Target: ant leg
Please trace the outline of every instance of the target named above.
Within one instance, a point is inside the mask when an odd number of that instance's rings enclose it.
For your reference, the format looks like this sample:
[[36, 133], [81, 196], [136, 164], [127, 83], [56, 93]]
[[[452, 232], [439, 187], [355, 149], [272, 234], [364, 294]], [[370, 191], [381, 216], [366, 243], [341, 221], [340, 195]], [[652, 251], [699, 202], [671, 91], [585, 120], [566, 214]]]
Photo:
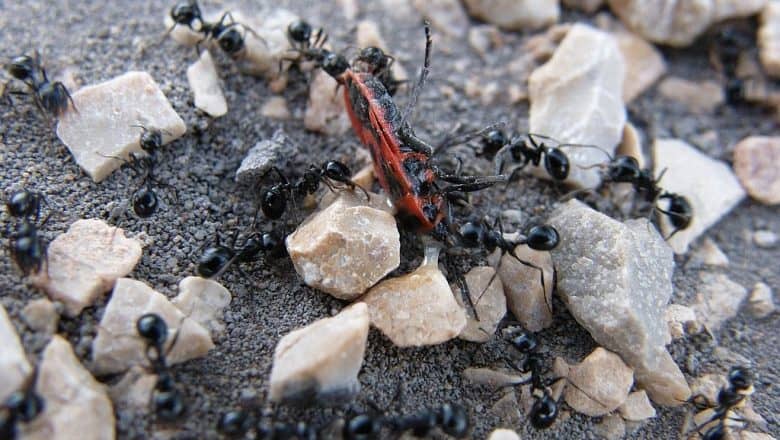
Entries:
[[543, 294], [546, 307], [552, 316], [553, 311], [550, 303], [548, 299], [546, 288], [544, 280], [544, 270], [540, 267], [534, 264], [521, 259], [517, 255], [513, 249], [510, 251], [508, 251], [509, 254], [522, 264], [528, 267], [534, 268], [540, 272], [540, 283], [543, 289]]
[[432, 41], [431, 34], [430, 24], [426, 19], [425, 24], [425, 36], [426, 40], [424, 61], [423, 68], [421, 71], [420, 76], [411, 93], [410, 99], [402, 116], [401, 123], [401, 127], [405, 126], [409, 117], [413, 111], [430, 70], [430, 62]]
[[455, 266], [450, 267], [451, 271], [454, 275], [456, 284], [457, 284], [464, 302], [473, 313], [475, 319], [479, 322], [480, 320], [478, 313], [476, 309], [475, 304], [472, 300], [469, 288], [462, 273]]
[[496, 129], [504, 127], [505, 123], [503, 122], [499, 122], [487, 126], [481, 129], [471, 130], [456, 136], [447, 137], [435, 147], [435, 154], [438, 154], [442, 150], [452, 146], [464, 144], [482, 136], [487, 133]]
[[79, 113], [79, 111], [75, 104], [75, 103], [70, 93], [67, 89], [62, 83], [58, 81], [54, 85], [55, 90], [58, 90], [64, 93], [76, 113]]

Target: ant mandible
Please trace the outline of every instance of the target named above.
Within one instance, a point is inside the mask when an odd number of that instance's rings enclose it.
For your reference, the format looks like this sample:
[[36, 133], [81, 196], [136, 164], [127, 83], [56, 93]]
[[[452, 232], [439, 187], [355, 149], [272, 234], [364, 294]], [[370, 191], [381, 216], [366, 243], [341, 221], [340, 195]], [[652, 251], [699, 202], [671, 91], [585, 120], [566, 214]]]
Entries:
[[[175, 385], [166, 360], [164, 347], [168, 336], [168, 328], [166, 323], [158, 314], [148, 313], [141, 316], [136, 323], [136, 329], [138, 333], [146, 342], [146, 356], [152, 368], [153, 373], [158, 376], [155, 384], [153, 396], [153, 405], [155, 414], [161, 419], [168, 422], [173, 421], [181, 417], [185, 410], [184, 400], [182, 395]], [[170, 346], [174, 346], [178, 335], [178, 331]]]
[[[10, 63], [6, 65], [6, 69], [12, 77], [24, 83], [31, 91], [36, 104], [43, 114], [59, 118], [67, 111], [70, 105], [77, 111], [75, 104], [69, 92], [62, 82], [50, 82], [45, 71], [40, 62], [39, 53], [36, 49], [33, 56], [23, 55], [12, 59]], [[14, 94], [25, 94], [20, 92], [8, 92]]]

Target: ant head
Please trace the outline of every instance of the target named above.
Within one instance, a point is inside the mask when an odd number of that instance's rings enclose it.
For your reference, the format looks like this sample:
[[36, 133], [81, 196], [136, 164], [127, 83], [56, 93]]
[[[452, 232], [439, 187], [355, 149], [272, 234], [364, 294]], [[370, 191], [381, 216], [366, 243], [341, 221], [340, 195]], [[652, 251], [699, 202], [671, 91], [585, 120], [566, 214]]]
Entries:
[[667, 215], [671, 224], [678, 230], [686, 229], [691, 223], [693, 215], [693, 209], [688, 200], [683, 196], [675, 194], [669, 194], [665, 197], [671, 199], [667, 211]]
[[168, 328], [164, 320], [158, 315], [154, 313], [148, 313], [141, 316], [136, 323], [136, 328], [139, 335], [143, 338], [151, 345], [157, 347], [162, 347], [167, 338]]
[[530, 413], [532, 426], [537, 429], [544, 429], [550, 427], [554, 422], [557, 417], [558, 411], [557, 403], [546, 392], [542, 397], [537, 399], [532, 406]]
[[217, 431], [222, 434], [231, 437], [242, 437], [251, 429], [252, 423], [251, 419], [246, 412], [238, 410], [239, 411], [229, 411], [221, 416], [217, 424]]
[[283, 192], [282, 186], [275, 185], [261, 195], [261, 208], [265, 216], [270, 219], [279, 219], [284, 213], [286, 209], [287, 201], [286, 195]]
[[377, 71], [386, 68], [391, 58], [386, 55], [382, 49], [374, 46], [361, 49], [356, 59], [356, 60], [364, 63], [369, 66], [371, 71]]
[[190, 0], [191, 1], [182, 1], [173, 6], [170, 12], [170, 15], [174, 22], [181, 25], [191, 26], [195, 20], [202, 20], [200, 10], [196, 3]]
[[339, 161], [329, 161], [322, 167], [324, 175], [328, 178], [338, 182], [345, 182], [349, 180], [351, 173], [350, 169], [343, 163]]
[[545, 168], [553, 179], [558, 180], [565, 180], [568, 176], [570, 168], [570, 163], [566, 154], [560, 148], [549, 148], [546, 152], [544, 162]]
[[753, 383], [753, 375], [748, 368], [741, 366], [736, 366], [731, 368], [728, 374], [728, 380], [732, 387], [737, 390], [741, 391], [749, 389]]
[[45, 82], [38, 90], [42, 107], [50, 114], [59, 117], [68, 109], [69, 103], [69, 95], [67, 90], [61, 82], [50, 83], [52, 82]]
[[482, 141], [483, 149], [482, 153], [489, 156], [494, 156], [502, 147], [508, 143], [508, 139], [506, 135], [503, 130], [498, 129], [494, 129], [489, 131], [482, 136]]
[[554, 249], [559, 244], [559, 235], [557, 231], [554, 227], [547, 225], [538, 225], [531, 228], [528, 233], [526, 240], [526, 244], [532, 249], [542, 251], [548, 251]]
[[632, 182], [636, 180], [640, 174], [641, 170], [637, 161], [633, 156], [617, 155], [608, 166], [607, 172], [609, 180], [616, 182]]
[[235, 254], [232, 250], [224, 246], [208, 247], [201, 256], [198, 261], [196, 272], [200, 277], [207, 278], [213, 277], [223, 269], [228, 262], [232, 259]]
[[469, 428], [469, 419], [467, 411], [462, 406], [455, 404], [445, 404], [441, 406], [437, 415], [437, 422], [443, 431], [447, 434], [456, 438], [463, 438], [468, 434]]
[[467, 222], [460, 227], [458, 232], [463, 246], [471, 248], [478, 247], [482, 244], [485, 233], [484, 225], [480, 222]]
[[230, 56], [234, 56], [243, 50], [245, 46], [244, 38], [239, 30], [234, 27], [232, 27], [219, 34], [217, 41], [221, 49]]
[[520, 352], [524, 354], [529, 354], [535, 352], [539, 345], [537, 340], [533, 334], [525, 332], [520, 332], [512, 337], [511, 342], [512, 346]]
[[14, 192], [7, 200], [5, 204], [10, 215], [16, 217], [26, 217], [32, 215], [38, 207], [37, 198], [34, 194], [25, 190]]
[[349, 68], [349, 63], [343, 55], [337, 54], [330, 52], [326, 52], [323, 57], [322, 64], [323, 69], [330, 75], [336, 79], [346, 72]]
[[285, 243], [284, 239], [277, 234], [273, 232], [264, 232], [260, 237], [260, 248], [265, 252], [269, 253], [269, 255], [275, 257], [279, 257], [283, 256], [286, 252]]
[[308, 22], [301, 20], [296, 20], [289, 24], [287, 30], [288, 35], [290, 38], [292, 40], [299, 43], [305, 43], [310, 40], [313, 28]]
[[379, 438], [381, 431], [381, 425], [380, 421], [373, 417], [366, 414], [359, 414], [346, 420], [343, 427], [342, 433], [344, 440], [365, 440]]
[[172, 389], [168, 390], [155, 392], [154, 397], [154, 402], [155, 414], [164, 421], [174, 421], [180, 418], [184, 413], [185, 408], [184, 404], [184, 400], [180, 392], [176, 389]]
[[132, 201], [133, 210], [139, 217], [144, 218], [150, 217], [156, 210], [158, 205], [158, 200], [155, 192], [148, 186], [146, 185], [140, 188], [133, 194]]
[[729, 387], [725, 387], [720, 389], [718, 393], [717, 398], [718, 405], [725, 408], [729, 408], [737, 405], [741, 401], [743, 400], [744, 396], [739, 393], [739, 390]]
[[32, 57], [25, 55], [13, 58], [10, 63], [6, 65], [6, 69], [12, 77], [23, 81], [31, 78], [36, 64], [35, 60]]
[[162, 147], [163, 139], [161, 131], [156, 129], [144, 129], [144, 130], [140, 136], [139, 142], [141, 147], [145, 152], [150, 153], [154, 152]]
[[27, 423], [36, 418], [44, 409], [45, 405], [43, 400], [38, 394], [31, 390], [27, 391], [15, 391], [7, 398], [3, 405], [6, 409], [16, 415], [20, 421]]

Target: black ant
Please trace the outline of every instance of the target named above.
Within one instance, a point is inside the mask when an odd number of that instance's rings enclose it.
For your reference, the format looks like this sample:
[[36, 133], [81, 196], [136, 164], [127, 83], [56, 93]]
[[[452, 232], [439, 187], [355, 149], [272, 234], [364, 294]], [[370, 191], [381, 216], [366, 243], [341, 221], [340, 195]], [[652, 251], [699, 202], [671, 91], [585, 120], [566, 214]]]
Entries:
[[456, 438], [465, 438], [468, 434], [470, 427], [469, 417], [466, 409], [459, 405], [446, 403], [434, 408], [426, 408], [411, 414], [388, 418], [385, 422], [393, 432], [401, 433], [411, 431], [412, 436], [421, 438], [430, 435], [432, 431], [438, 427], [445, 433]]
[[329, 38], [322, 28], [315, 29], [307, 22], [303, 20], [296, 20], [289, 24], [287, 30], [287, 38], [291, 48], [290, 50], [297, 53], [297, 56], [293, 58], [283, 58], [280, 62], [280, 71], [282, 61], [289, 61], [297, 66], [303, 61], [313, 61], [318, 65], [322, 62], [324, 57], [329, 52], [323, 48]]
[[[264, 39], [248, 26], [236, 22], [232, 15], [229, 11], [224, 13], [217, 23], [206, 22], [196, 0], [186, 0], [178, 3], [171, 8], [170, 15], [174, 23], [167, 31], [166, 36], [178, 25], [187, 26], [190, 30], [203, 34], [204, 38], [195, 46], [198, 47], [201, 42], [213, 39], [225, 53], [232, 57], [239, 55], [245, 48], [246, 31], [265, 43]], [[228, 18], [231, 23], [225, 23]], [[197, 21], [198, 27], [194, 27]], [[244, 30], [243, 34], [239, 28]]]
[[216, 236], [216, 242], [214, 246], [207, 248], [198, 260], [196, 272], [200, 277], [213, 279], [218, 277], [228, 269], [234, 262], [238, 263], [255, 261], [260, 253], [265, 253], [273, 257], [279, 257], [284, 255], [286, 251], [283, 238], [273, 232], [253, 233], [245, 240], [241, 246], [236, 247], [237, 233], [234, 235], [231, 246], [220, 245], [219, 235]]
[[368, 199], [370, 198], [367, 191], [350, 179], [351, 172], [346, 165], [338, 161], [328, 161], [320, 167], [311, 164], [309, 168], [297, 182], [292, 183], [275, 167], [271, 168], [280, 178], [281, 182], [274, 185], [261, 195], [261, 208], [265, 216], [270, 219], [280, 219], [286, 210], [288, 200], [299, 200], [316, 192], [320, 188], [320, 183], [324, 183], [330, 190], [335, 191], [337, 183], [353, 191], [358, 187]]
[[[567, 155], [560, 147], [567, 146], [576, 146], [572, 144], [560, 144], [556, 147], [552, 147], [545, 144], [545, 140], [553, 142], [552, 138], [545, 136], [534, 134], [519, 135], [515, 134], [509, 139], [501, 129], [494, 129], [484, 134], [482, 140], [483, 147], [481, 154], [489, 158], [495, 158], [496, 174], [503, 174], [506, 157], [508, 153], [512, 160], [519, 164], [512, 170], [509, 181], [517, 180], [520, 171], [530, 164], [538, 167], [543, 162], [545, 169], [552, 179], [558, 181], [563, 181], [568, 177], [570, 169], [570, 162]], [[543, 140], [538, 142], [537, 138]]]
[[395, 61], [395, 58], [387, 54], [380, 48], [371, 46], [361, 49], [354, 61], [364, 63], [365, 66], [363, 70], [377, 78], [385, 87], [388, 93], [393, 97], [397, 91], [399, 86], [407, 82], [406, 80], [399, 80], [395, 78], [392, 72], [392, 66]]
[[17, 438], [18, 432], [18, 423], [30, 423], [44, 411], [45, 403], [42, 397], [33, 390], [36, 374], [33, 374], [28, 380], [28, 384], [21, 390], [16, 391], [9, 395], [0, 407], [0, 438], [12, 440]]
[[[40, 63], [39, 54], [37, 49], [32, 57], [27, 55], [19, 56], [11, 60], [6, 69], [12, 77], [24, 83], [31, 91], [36, 104], [43, 114], [59, 118], [67, 111], [70, 105], [77, 111], [75, 104], [69, 92], [62, 82], [57, 81], [53, 83], [49, 81], [45, 70]], [[14, 94], [24, 94], [20, 92], [8, 92]]]
[[[740, 419], [731, 416], [735, 409], [741, 407], [753, 392], [753, 375], [746, 367], [736, 366], [731, 368], [728, 374], [728, 385], [723, 387], [718, 393], [716, 405], [709, 402], [701, 395], [694, 396], [691, 400], [699, 409], [712, 409], [712, 416], [704, 422], [693, 429], [702, 436], [702, 440], [721, 440], [726, 438], [727, 433], [728, 421], [733, 420], [740, 421]], [[701, 430], [711, 424], [703, 434]]]
[[737, 67], [741, 52], [751, 47], [750, 37], [747, 36], [733, 27], [727, 27], [720, 30], [716, 35], [710, 50], [710, 61], [718, 71], [720, 71], [725, 78], [724, 90], [726, 98], [728, 104], [733, 105], [745, 103], [745, 84], [743, 80], [737, 76]]
[[[157, 379], [154, 390], [153, 399], [154, 413], [161, 419], [168, 422], [173, 421], [181, 417], [185, 410], [184, 400], [182, 395], [175, 385], [166, 360], [164, 346], [168, 336], [168, 327], [164, 320], [158, 315], [153, 313], [149, 313], [140, 317], [136, 323], [137, 332], [146, 342], [146, 356]], [[175, 344], [178, 332], [171, 345]]]
[[317, 430], [307, 423], [303, 421], [291, 424], [278, 422], [270, 424], [262, 420], [258, 421], [255, 425], [255, 419], [248, 412], [241, 410], [235, 410], [224, 413], [217, 422], [217, 431], [222, 435], [235, 438], [243, 437], [255, 426], [255, 436], [251, 438], [274, 440], [290, 439], [311, 440], [316, 440], [318, 436]]
[[14, 217], [28, 219], [34, 214], [36, 223], [39, 218], [41, 206], [47, 204], [45, 197], [40, 193], [25, 190], [21, 190], [14, 193], [6, 200], [6, 207], [9, 214]]
[[[12, 194], [6, 202], [6, 206], [10, 215], [19, 219], [13, 231], [6, 232], [9, 238], [9, 250], [12, 258], [22, 272], [24, 276], [40, 272], [44, 264], [48, 260], [47, 253], [47, 244], [39, 234], [39, 229], [49, 220], [51, 213], [44, 218], [38, 226], [41, 203], [45, 204], [45, 198], [39, 193], [22, 190]], [[29, 219], [34, 215], [34, 220]], [[48, 271], [48, 264], [45, 265]]]

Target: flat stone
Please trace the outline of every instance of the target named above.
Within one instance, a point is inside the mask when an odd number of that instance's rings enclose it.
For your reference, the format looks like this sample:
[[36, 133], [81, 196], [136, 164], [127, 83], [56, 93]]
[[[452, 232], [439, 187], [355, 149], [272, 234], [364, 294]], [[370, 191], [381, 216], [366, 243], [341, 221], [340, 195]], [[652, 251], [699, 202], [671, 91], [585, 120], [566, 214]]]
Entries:
[[761, 282], [755, 284], [749, 298], [749, 307], [754, 316], [758, 318], [764, 318], [772, 314], [776, 309], [774, 302], [772, 289], [766, 284]]
[[[692, 242], [733, 208], [745, 197], [745, 193], [728, 165], [709, 157], [683, 141], [675, 139], [657, 139], [653, 146], [653, 150], [656, 178], [666, 168], [665, 174], [659, 184], [665, 191], [682, 195], [689, 201], [693, 209], [693, 216], [690, 225], [684, 230], [680, 230], [667, 241], [677, 255], [685, 253]], [[675, 229], [664, 215], [660, 221], [663, 234], [667, 236]]]
[[262, 116], [273, 119], [282, 120], [290, 119], [292, 116], [288, 108], [286, 98], [279, 96], [275, 96], [269, 98], [263, 105], [260, 112]]
[[758, 30], [757, 37], [757, 42], [759, 49], [759, 56], [763, 67], [766, 73], [774, 77], [780, 77], [780, 4], [776, 1], [768, 1], [761, 14], [760, 19], [761, 23]]
[[626, 434], [626, 425], [624, 419], [616, 414], [610, 414], [605, 416], [600, 423], [594, 425], [594, 432], [597, 436], [597, 438], [603, 438], [606, 440], [620, 440], [625, 438]]
[[690, 262], [695, 265], [705, 265], [717, 267], [725, 267], [729, 265], [729, 259], [711, 238], [706, 237], [696, 249], [691, 254]]
[[127, 371], [122, 377], [120, 381], [110, 387], [108, 392], [115, 406], [117, 413], [121, 415], [123, 412], [145, 414], [149, 413], [151, 397], [157, 382], [158, 375], [151, 374], [139, 366], [134, 366]]
[[325, 400], [338, 396], [347, 397], [356, 394], [360, 388], [357, 376], [362, 365], [367, 342], [369, 326], [369, 316], [367, 304], [357, 302], [333, 317], [321, 319], [305, 327], [291, 332], [283, 337], [276, 346], [270, 380], [269, 400], [276, 402], [301, 399], [308, 400], [313, 396]]
[[519, 426], [523, 419], [518, 408], [520, 407], [514, 390], [510, 389], [490, 408], [490, 414], [498, 418], [506, 426]]
[[95, 303], [100, 296], [112, 288], [116, 279], [126, 275], [132, 271], [141, 258], [142, 250], [140, 241], [134, 238], [126, 238], [123, 230], [111, 226], [99, 219], [82, 219], [75, 222], [70, 226], [67, 232], [56, 237], [48, 247], [48, 275], [44, 272], [31, 279], [36, 286], [45, 290], [52, 299], [63, 302], [65, 314], [72, 317], [80, 314], [83, 309]]
[[700, 273], [700, 283], [697, 288], [696, 301], [693, 306], [698, 317], [711, 332], [717, 332], [725, 321], [736, 316], [740, 306], [747, 296], [747, 289], [729, 279], [725, 274], [704, 273]]
[[236, 21], [253, 29], [262, 39], [259, 39], [250, 32], [246, 32], [245, 39], [246, 49], [236, 60], [239, 70], [243, 73], [258, 76], [262, 76], [270, 80], [275, 79], [289, 66], [290, 62], [282, 62], [282, 70], [280, 71], [280, 61], [292, 54], [288, 51], [291, 47], [287, 35], [287, 29], [289, 24], [299, 19], [297, 15], [290, 11], [282, 8], [277, 8], [270, 11], [265, 10], [255, 14], [250, 14], [237, 10], [232, 10]]
[[27, 359], [19, 337], [4, 307], [0, 303], [0, 401], [4, 402], [7, 397], [14, 392], [20, 389], [23, 384], [32, 371], [31, 366]]
[[116, 169], [124, 163], [106, 155], [128, 159], [132, 152], [142, 152], [139, 141], [141, 129], [133, 125], [140, 125], [161, 130], [164, 145], [182, 136], [186, 130], [184, 122], [174, 109], [152, 77], [147, 72], [128, 72], [111, 80], [95, 85], [83, 87], [71, 95], [78, 111], [68, 112], [60, 118], [56, 131], [59, 138], [68, 148], [79, 166], [96, 182], [100, 182]]
[[649, 400], [647, 394], [643, 389], [629, 394], [625, 401], [618, 409], [620, 414], [625, 420], [634, 421], [640, 421], [655, 417], [656, 416], [656, 412]]
[[[459, 336], [462, 339], [474, 342], [485, 342], [491, 339], [497, 328], [499, 323], [506, 314], [506, 300], [502, 283], [500, 278], [492, 267], [480, 266], [471, 269], [464, 277], [469, 289], [469, 294], [479, 317], [479, 322], [471, 315], [472, 311], [465, 308], [467, 324]], [[460, 307], [465, 307], [460, 295], [454, 295]], [[453, 292], [458, 292], [458, 287], [454, 284], [451, 288]]]
[[665, 348], [665, 343], [669, 338], [664, 312], [672, 292], [673, 255], [661, 236], [645, 220], [630, 220], [623, 224], [590, 208], [575, 199], [558, 208], [548, 222], [559, 231], [561, 242], [551, 253], [558, 275], [558, 292], [577, 321], [586, 328], [598, 343], [622, 356], [625, 362], [635, 370], [637, 382], [644, 388], [655, 402], [666, 405], [679, 405], [688, 398], [690, 392], [684, 377]]
[[688, 333], [698, 333], [702, 325], [698, 320], [694, 309], [683, 305], [675, 304], [671, 304], [666, 308], [665, 316], [671, 338], [668, 342], [684, 337]]
[[616, 409], [625, 402], [634, 380], [632, 369], [625, 364], [618, 355], [599, 347], [584, 359], [580, 364], [570, 366], [568, 380], [576, 386], [567, 386], [564, 395], [566, 402], [576, 411], [593, 417], [602, 416]]
[[46, 334], [52, 334], [56, 331], [59, 320], [59, 315], [55, 306], [52, 302], [44, 298], [30, 301], [21, 312], [22, 318], [29, 328], [34, 331]]
[[224, 334], [225, 326], [223, 319], [224, 310], [229, 306], [232, 296], [228, 290], [216, 281], [190, 275], [179, 282], [179, 295], [170, 302], [180, 309], [183, 314], [196, 322], [209, 331], [213, 339], [218, 339]]
[[722, 85], [714, 81], [693, 81], [682, 78], [674, 77], [667, 77], [658, 85], [658, 91], [666, 98], [680, 103], [686, 106], [689, 111], [696, 114], [707, 114], [711, 113], [719, 106], [725, 102], [725, 98]]
[[189, 84], [194, 96], [194, 102], [195, 106], [209, 115], [216, 118], [227, 114], [227, 103], [221, 88], [218, 72], [213, 60], [208, 50], [204, 50], [199, 58], [196, 62], [189, 66], [186, 73]]
[[348, 131], [351, 125], [345, 106], [344, 98], [340, 89], [337, 90], [337, 82], [329, 75], [322, 70], [317, 70], [314, 74], [309, 91], [309, 97], [304, 116], [304, 126], [307, 130], [333, 136], [342, 135]]
[[464, 0], [465, 6], [471, 16], [510, 31], [527, 30], [535, 30], [557, 22], [560, 15], [560, 8], [557, 0]]
[[[537, 332], [552, 325], [552, 298], [554, 282], [554, 270], [552, 258], [549, 252], [535, 251], [524, 245], [520, 245], [515, 248], [515, 253], [519, 259], [532, 264], [542, 269], [541, 274], [538, 270], [523, 264], [508, 253], [502, 256], [498, 270], [499, 275], [504, 286], [508, 308], [525, 329], [531, 332]], [[544, 279], [544, 287], [541, 285], [543, 272]]]
[[773, 205], [780, 204], [780, 137], [751, 136], [739, 142], [734, 149], [734, 170], [740, 182], [751, 197], [767, 205]]
[[778, 242], [778, 235], [772, 231], [764, 230], [757, 230], [752, 235], [753, 241], [758, 247], [763, 248], [773, 248]]
[[521, 384], [527, 380], [526, 377], [511, 373], [495, 370], [488, 368], [468, 368], [463, 371], [462, 375], [464, 379], [476, 385], [481, 385], [496, 389]]
[[214, 347], [208, 331], [193, 319], [184, 314], [163, 295], [155, 291], [145, 283], [127, 278], [119, 278], [99, 325], [97, 334], [92, 344], [93, 371], [99, 375], [123, 372], [136, 365], [149, 366], [145, 353], [146, 342], [137, 334], [136, 323], [139, 317], [147, 313], [157, 313], [168, 325], [168, 338], [165, 345], [167, 363], [171, 365], [203, 356]]
[[667, 69], [663, 56], [654, 46], [635, 34], [625, 30], [621, 30], [614, 33], [620, 51], [624, 59], [626, 69], [622, 92], [622, 96], [625, 103], [629, 103], [649, 88], [665, 74]]
[[469, 25], [469, 20], [459, 0], [411, 0], [412, 4], [419, 14], [429, 21], [436, 30], [450, 37], [459, 37], [463, 35], [463, 30], [467, 29]]
[[445, 342], [458, 336], [466, 325], [466, 315], [456, 301], [446, 279], [438, 267], [438, 253], [426, 248], [426, 258], [418, 269], [406, 275], [385, 280], [374, 287], [361, 299], [368, 304], [372, 324], [391, 340], [395, 345], [399, 347], [433, 345]]
[[773, 436], [765, 433], [746, 431], [740, 431], [739, 434], [741, 440], [776, 440]]
[[281, 168], [288, 158], [296, 155], [298, 151], [297, 146], [289, 138], [282, 129], [275, 131], [271, 139], [265, 139], [258, 142], [247, 153], [241, 164], [236, 172], [236, 182], [247, 185], [257, 185], [260, 181], [270, 170], [274, 166]]
[[43, 412], [31, 423], [25, 426], [22, 438], [39, 440], [62, 439], [115, 439], [115, 423], [113, 407], [104, 385], [95, 380], [79, 361], [68, 341], [58, 335], [54, 335], [44, 350], [39, 367], [35, 389], [45, 402]]
[[562, 3], [567, 7], [576, 9], [581, 10], [588, 13], [592, 13], [599, 9], [604, 3], [604, 0], [562, 0]]
[[[550, 60], [531, 74], [529, 81], [530, 103], [529, 132], [551, 136], [560, 142], [596, 145], [612, 154], [621, 139], [626, 116], [622, 95], [622, 91], [625, 74], [625, 64], [614, 37], [587, 25], [577, 24], [570, 29]], [[563, 147], [571, 163], [571, 168], [567, 183], [580, 187], [594, 188], [599, 184], [601, 176], [597, 168], [587, 169], [582, 168], [604, 162], [604, 153], [594, 148]], [[530, 167], [537, 177], [550, 178], [542, 168]]]
[[349, 300], [355, 299], [400, 265], [400, 238], [394, 217], [390, 213], [368, 206], [355, 206], [349, 198], [340, 196], [331, 204], [324, 209], [311, 215], [298, 229], [287, 237], [287, 249], [296, 270], [306, 284], [330, 294], [337, 298]]
[[509, 429], [497, 429], [492, 431], [488, 437], [488, 440], [521, 440], [520, 436], [515, 432]]

